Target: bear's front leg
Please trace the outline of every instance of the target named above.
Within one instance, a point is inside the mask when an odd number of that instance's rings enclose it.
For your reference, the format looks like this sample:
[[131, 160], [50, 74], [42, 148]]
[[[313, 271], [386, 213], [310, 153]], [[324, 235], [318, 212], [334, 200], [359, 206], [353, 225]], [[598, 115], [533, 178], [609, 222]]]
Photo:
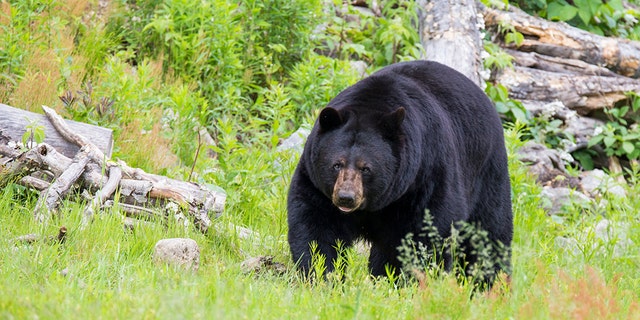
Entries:
[[382, 245], [373, 243], [371, 249], [369, 259], [369, 265], [370, 273], [374, 276], [387, 276], [388, 274], [387, 269], [390, 273], [398, 275], [401, 271], [401, 264], [398, 259], [399, 252], [398, 252], [397, 248], [389, 244]]
[[301, 179], [294, 176], [294, 180], [303, 180], [291, 187], [288, 200], [288, 238], [293, 262], [297, 264], [300, 271], [307, 275], [314, 272], [313, 256], [318, 255], [325, 258], [325, 268], [324, 273], [331, 272], [335, 269], [335, 262], [338, 258], [338, 246], [346, 248], [352, 245], [353, 237], [349, 233], [344, 218], [326, 197], [306, 183], [305, 179]]
[[305, 275], [309, 275], [318, 272], [315, 268], [319, 263], [313, 259], [324, 259], [324, 269], [322, 273], [324, 275], [335, 270], [335, 265], [339, 255], [338, 249], [343, 250], [352, 245], [352, 241], [338, 230], [330, 225], [328, 226], [321, 223], [317, 223], [307, 220], [299, 221], [296, 219], [289, 219], [289, 228], [288, 237], [292, 258], [297, 265], [299, 270]]

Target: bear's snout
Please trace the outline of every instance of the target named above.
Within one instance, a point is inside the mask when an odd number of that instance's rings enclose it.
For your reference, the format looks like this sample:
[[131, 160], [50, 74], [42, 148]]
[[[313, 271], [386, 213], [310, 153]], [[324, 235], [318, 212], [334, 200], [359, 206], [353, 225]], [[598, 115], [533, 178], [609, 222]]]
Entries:
[[358, 170], [350, 169], [342, 169], [337, 177], [332, 196], [332, 203], [343, 212], [348, 213], [355, 211], [361, 206], [364, 201], [363, 193], [362, 176]]

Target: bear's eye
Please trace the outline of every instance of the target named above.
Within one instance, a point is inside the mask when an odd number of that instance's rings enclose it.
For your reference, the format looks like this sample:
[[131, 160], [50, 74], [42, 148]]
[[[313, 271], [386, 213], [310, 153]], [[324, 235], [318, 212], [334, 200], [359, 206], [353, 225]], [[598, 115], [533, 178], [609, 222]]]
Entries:
[[370, 168], [368, 167], [363, 167], [359, 170], [363, 173], [366, 174], [371, 172]]
[[342, 164], [340, 163], [336, 163], [333, 165], [333, 169], [337, 171], [341, 170], [342, 166]]

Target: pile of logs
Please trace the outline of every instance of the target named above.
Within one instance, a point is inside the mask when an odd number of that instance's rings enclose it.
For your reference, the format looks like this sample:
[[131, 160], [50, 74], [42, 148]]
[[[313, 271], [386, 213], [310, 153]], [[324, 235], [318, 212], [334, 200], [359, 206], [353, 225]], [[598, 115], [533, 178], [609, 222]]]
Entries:
[[[513, 57], [513, 66], [499, 70], [492, 70], [489, 80], [507, 87], [511, 98], [520, 101], [533, 117], [542, 115], [563, 121], [560, 130], [575, 140], [559, 147], [567, 154], [586, 148], [596, 129], [608, 120], [604, 110], [629, 102], [628, 92], [640, 93], [640, 42], [596, 35], [561, 22], [553, 22], [532, 16], [513, 6], [498, 8], [487, 7], [476, 0], [417, 0], [420, 5], [419, 16], [419, 26], [422, 45], [425, 49], [425, 59], [438, 61], [457, 69], [482, 87], [482, 75], [487, 73], [482, 66], [483, 47], [479, 40], [486, 31], [492, 41]], [[620, 172], [620, 159], [605, 156], [601, 149], [594, 160], [596, 167], [605, 167], [614, 172]], [[505, 41], [504, 29], [522, 34], [522, 41], [518, 43]]]
[[[112, 144], [111, 131], [107, 129], [62, 119], [53, 109], [43, 106], [46, 117], [0, 104], [0, 149], [0, 186], [15, 182], [39, 191], [40, 195], [34, 211], [34, 217], [39, 221], [47, 221], [57, 210], [61, 200], [75, 188], [92, 195], [84, 211], [83, 224], [90, 223], [95, 213], [115, 203], [130, 217], [141, 219], [186, 212], [199, 230], [206, 232], [212, 224], [211, 216], [217, 217], [223, 212], [226, 195], [222, 190], [212, 190], [197, 184], [173, 179], [145, 172], [137, 168], [132, 168], [122, 161], [113, 161], [109, 158]], [[26, 130], [23, 122], [25, 118], [34, 119], [45, 128], [45, 141], [30, 148], [22, 145], [20, 137]]]
[[[640, 42], [596, 35], [563, 23], [552, 22], [531, 16], [514, 7], [504, 10], [480, 7], [487, 29], [492, 31], [493, 37], [514, 59], [514, 68], [506, 68], [497, 74], [495, 80], [508, 87], [513, 98], [525, 101], [547, 102], [560, 101], [567, 107], [585, 116], [593, 115], [604, 108], [611, 108], [621, 101], [628, 99], [625, 93], [632, 91], [640, 94]], [[499, 25], [509, 25], [525, 37], [521, 44], [505, 43], [498, 32]]]

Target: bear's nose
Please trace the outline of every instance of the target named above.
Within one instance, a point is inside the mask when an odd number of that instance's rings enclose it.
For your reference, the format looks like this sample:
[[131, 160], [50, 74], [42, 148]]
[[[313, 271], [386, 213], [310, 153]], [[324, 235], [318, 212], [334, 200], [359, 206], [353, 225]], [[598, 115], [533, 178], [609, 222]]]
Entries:
[[355, 192], [346, 190], [340, 190], [338, 193], [338, 205], [342, 207], [354, 208], [355, 204]]

